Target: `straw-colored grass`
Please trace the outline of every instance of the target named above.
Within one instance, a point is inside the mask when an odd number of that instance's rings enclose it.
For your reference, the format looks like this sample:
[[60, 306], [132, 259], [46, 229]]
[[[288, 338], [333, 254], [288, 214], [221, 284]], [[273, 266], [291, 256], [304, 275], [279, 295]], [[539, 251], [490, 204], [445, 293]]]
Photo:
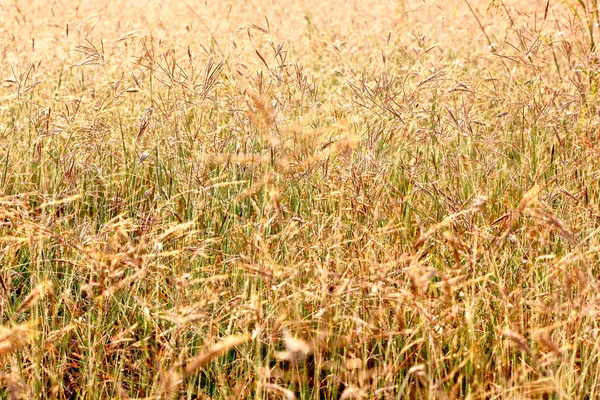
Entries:
[[599, 15], [595, 0], [297, 1], [96, 0], [77, 2], [64, 0], [0, 2], [0, 369], [2, 398], [364, 399], [511, 399], [518, 398], [579, 399], [600, 397], [600, 202]]

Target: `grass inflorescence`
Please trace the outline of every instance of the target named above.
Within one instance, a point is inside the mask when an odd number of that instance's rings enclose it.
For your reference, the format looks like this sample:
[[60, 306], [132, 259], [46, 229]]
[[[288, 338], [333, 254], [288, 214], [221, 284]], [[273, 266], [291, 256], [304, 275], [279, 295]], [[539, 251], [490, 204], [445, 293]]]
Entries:
[[600, 342], [598, 312], [600, 281], [600, 203], [599, 14], [595, 1], [428, 1], [234, 2], [99, 0], [83, 2], [31, 0], [0, 3], [0, 353], [1, 396], [11, 398], [211, 398], [432, 399], [487, 398], [595, 398], [600, 396]]

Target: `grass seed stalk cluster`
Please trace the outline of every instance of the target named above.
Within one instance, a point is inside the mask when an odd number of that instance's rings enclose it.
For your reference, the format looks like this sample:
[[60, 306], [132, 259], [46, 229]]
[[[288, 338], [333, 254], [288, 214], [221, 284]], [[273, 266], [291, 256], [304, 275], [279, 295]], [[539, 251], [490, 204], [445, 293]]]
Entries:
[[597, 398], [600, 394], [599, 276], [600, 270], [600, 199], [599, 16], [596, 0], [571, 0], [327, 1], [90, 0], [13, 0], [0, 2], [0, 396], [10, 398], [363, 399], [430, 399]]

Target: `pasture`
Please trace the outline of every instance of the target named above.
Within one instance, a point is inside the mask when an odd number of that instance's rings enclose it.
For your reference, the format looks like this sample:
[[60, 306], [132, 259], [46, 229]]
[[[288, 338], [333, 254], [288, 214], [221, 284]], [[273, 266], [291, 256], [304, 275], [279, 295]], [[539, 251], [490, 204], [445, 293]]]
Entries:
[[599, 11], [595, 0], [302, 1], [94, 0], [5, 0], [0, 5], [0, 398], [19, 399], [591, 399], [600, 397], [600, 102]]

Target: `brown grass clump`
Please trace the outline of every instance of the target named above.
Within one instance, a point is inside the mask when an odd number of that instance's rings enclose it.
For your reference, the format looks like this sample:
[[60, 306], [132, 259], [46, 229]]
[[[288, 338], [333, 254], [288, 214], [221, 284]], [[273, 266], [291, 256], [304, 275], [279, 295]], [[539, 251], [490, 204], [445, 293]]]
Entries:
[[595, 1], [454, 0], [225, 2], [102, 0], [80, 2], [31, 0], [0, 3], [0, 397], [49, 399], [162, 398], [211, 399], [428, 399], [599, 398], [600, 181], [599, 14]]

